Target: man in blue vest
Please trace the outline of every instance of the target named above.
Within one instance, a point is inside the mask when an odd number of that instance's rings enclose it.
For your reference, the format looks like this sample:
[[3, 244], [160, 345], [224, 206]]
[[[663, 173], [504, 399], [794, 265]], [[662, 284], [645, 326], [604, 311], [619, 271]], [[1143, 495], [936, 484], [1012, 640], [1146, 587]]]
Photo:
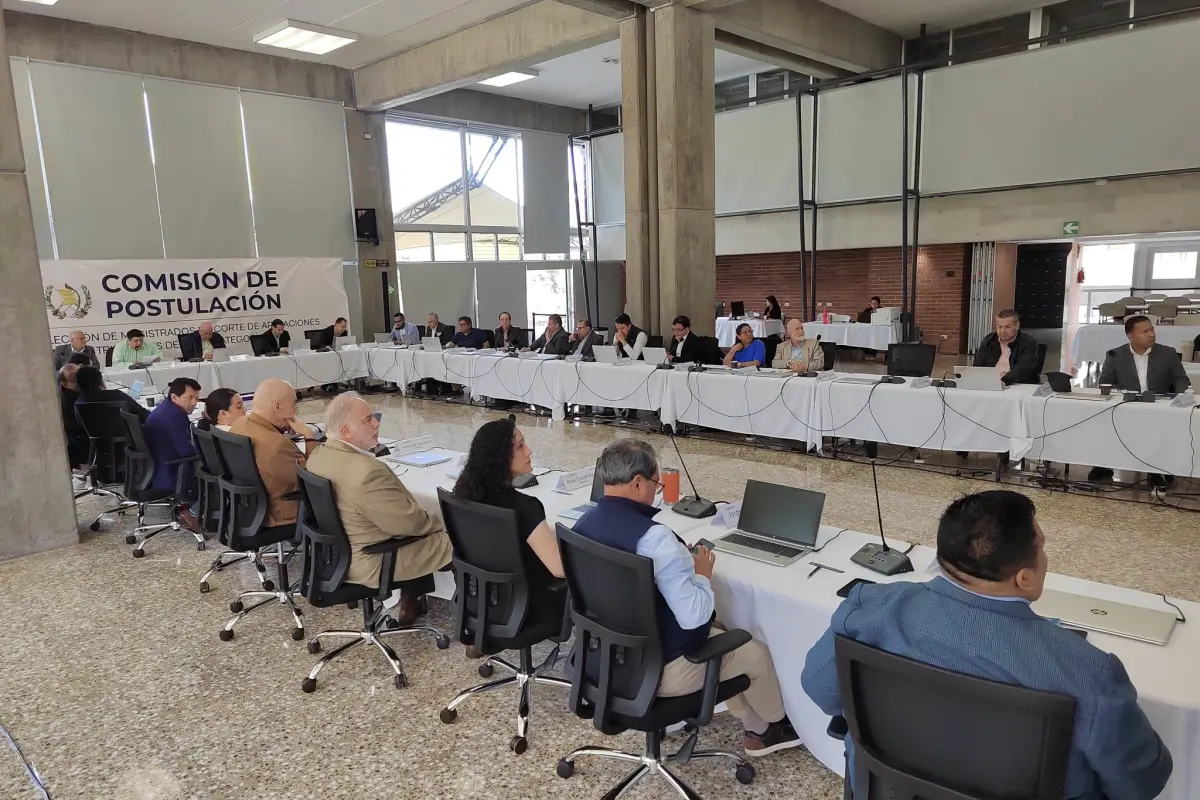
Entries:
[[[682, 656], [702, 646], [708, 637], [721, 632], [721, 626], [714, 622], [715, 603], [711, 580], [715, 555], [704, 546], [692, 553], [668, 527], [652, 521], [658, 510], [653, 504], [661, 483], [655, 451], [649, 443], [625, 438], [606, 447], [596, 466], [604, 485], [604, 496], [573, 527], [578, 533], [602, 544], [652, 559], [657, 592], [655, 608], [665, 664], [657, 695], [667, 697], [690, 694], [702, 688], [706, 665], [690, 663]], [[770, 653], [761, 642], [752, 641], [722, 658], [720, 679], [746, 674], [750, 679], [750, 688], [727, 702], [731, 712], [742, 720], [745, 729], [744, 746], [747, 756], [762, 756], [802, 743], [786, 715]]]

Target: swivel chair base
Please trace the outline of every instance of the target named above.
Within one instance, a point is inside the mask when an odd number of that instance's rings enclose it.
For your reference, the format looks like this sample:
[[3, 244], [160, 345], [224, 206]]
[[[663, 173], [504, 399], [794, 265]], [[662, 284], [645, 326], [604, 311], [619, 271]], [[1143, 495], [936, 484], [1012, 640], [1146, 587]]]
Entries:
[[[287, 563], [296, 548], [285, 554], [283, 543], [276, 545], [274, 557], [278, 559], [276, 581], [269, 589], [261, 571], [258, 578], [263, 585], [263, 590], [242, 592], [229, 606], [231, 612], [235, 614], [219, 632], [219, 637], [223, 642], [234, 639], [234, 626], [250, 613], [274, 601], [288, 609], [292, 615], [294, 626], [291, 632], [291, 638], [296, 641], [302, 641], [305, 636], [303, 616], [294, 599], [302, 596], [298, 591], [298, 584], [292, 584], [288, 579]], [[245, 601], [259, 598], [259, 602], [247, 607]], [[261, 565], [256, 554], [255, 560], [256, 566]], [[202, 591], [204, 586], [206, 582], [202, 582]]]
[[211, 564], [209, 570], [200, 578], [200, 593], [207, 593], [212, 590], [208, 579], [215, 573], [222, 572], [237, 564], [249, 561], [254, 564], [259, 582], [263, 591], [270, 592], [275, 591], [275, 585], [273, 581], [266, 577], [266, 568], [262, 561], [263, 559], [277, 557], [277, 553], [270, 550], [264, 552], [227, 550], [218, 554]]
[[417, 625], [391, 627], [396, 624], [387, 614], [385, 608], [372, 597], [361, 601], [363, 613], [363, 627], [360, 631], [344, 630], [321, 631], [309, 640], [307, 647], [310, 654], [317, 654], [322, 650], [321, 639], [326, 638], [347, 638], [351, 640], [338, 646], [320, 658], [303, 681], [301, 688], [306, 693], [313, 693], [317, 686], [317, 676], [325, 666], [355, 646], [366, 643], [375, 645], [384, 656], [394, 673], [394, 682], [397, 689], [405, 688], [408, 684], [402, 662], [392, 647], [383, 641], [383, 637], [426, 632], [435, 635], [438, 649], [447, 649], [450, 643], [448, 637], [434, 627]]
[[135, 546], [132, 552], [133, 558], [141, 558], [145, 556], [144, 548], [147, 542], [165, 531], [186, 531], [195, 539], [198, 552], [206, 549], [206, 537], [202, 534], [184, 528], [175, 518], [177, 509], [174, 505], [170, 504], [172, 518], [170, 522], [145, 525], [145, 515], [148, 508], [154, 506], [161, 507], [168, 504], [153, 503], [137, 504], [138, 526], [132, 532], [126, 535], [125, 542]]
[[497, 656], [490, 657], [481, 664], [478, 671], [481, 677], [488, 678], [494, 673], [494, 665], [498, 665], [510, 671], [513, 675], [466, 689], [455, 696], [440, 713], [442, 723], [453, 723], [457, 717], [456, 708], [469, 697], [516, 685], [520, 690], [516, 735], [509, 740], [509, 748], [517, 755], [523, 754], [528, 748], [527, 736], [533, 684], [549, 685], [569, 689], [571, 685], [570, 681], [543, 674], [558, 664], [559, 647], [555, 646], [553, 650], [539, 667], [533, 667], [531, 648], [525, 648], [520, 651], [520, 667], [516, 666]]
[[627, 762], [639, 765], [604, 796], [603, 800], [616, 800], [649, 775], [658, 774], [685, 800], [703, 800], [701, 796], [668, 768], [668, 764], [685, 765], [694, 760], [722, 758], [732, 760], [736, 765], [735, 778], [743, 785], [752, 784], [756, 769], [741, 756], [730, 751], [710, 749], [694, 750], [699, 732], [694, 730], [675, 754], [663, 757], [661, 753], [663, 731], [646, 732], [646, 746], [643, 755], [638, 755], [611, 749], [589, 746], [580, 748], [560, 760], [557, 766], [557, 774], [564, 779], [573, 776], [575, 759], [581, 756], [593, 756], [603, 759]]

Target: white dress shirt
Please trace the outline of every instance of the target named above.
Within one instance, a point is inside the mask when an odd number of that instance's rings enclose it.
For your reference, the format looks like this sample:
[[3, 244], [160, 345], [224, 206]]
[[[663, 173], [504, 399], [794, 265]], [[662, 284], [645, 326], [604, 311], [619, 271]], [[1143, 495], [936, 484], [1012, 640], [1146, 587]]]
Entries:
[[690, 332], [681, 339], [676, 339], [673, 348], [673, 355], [677, 358], [681, 356], [682, 349], [688, 337], [691, 335]]
[[1133, 348], [1131, 343], [1130, 348], [1138, 378], [1141, 392], [1148, 391], [1148, 370], [1150, 349], [1139, 355]]

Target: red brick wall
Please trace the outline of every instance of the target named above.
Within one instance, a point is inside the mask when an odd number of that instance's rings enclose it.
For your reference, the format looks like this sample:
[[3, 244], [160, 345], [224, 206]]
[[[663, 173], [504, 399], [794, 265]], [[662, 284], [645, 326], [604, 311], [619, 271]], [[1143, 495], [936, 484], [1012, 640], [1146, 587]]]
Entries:
[[[921, 246], [918, 254], [917, 325], [924, 329], [926, 343], [941, 344], [942, 353], [964, 353], [964, 331], [966, 323], [966, 273], [969, 266], [969, 253], [963, 245]], [[880, 295], [884, 306], [901, 306], [901, 252], [899, 248], [866, 249], [818, 252], [817, 299], [821, 304], [832, 303], [832, 312], [855, 316], [865, 307], [872, 295]], [[721, 256], [717, 257], [716, 298], [722, 301], [744, 300], [748, 311], [762, 311], [767, 294], [774, 294], [784, 308], [785, 317], [798, 314], [801, 306], [801, 290], [798, 252], [751, 255]]]

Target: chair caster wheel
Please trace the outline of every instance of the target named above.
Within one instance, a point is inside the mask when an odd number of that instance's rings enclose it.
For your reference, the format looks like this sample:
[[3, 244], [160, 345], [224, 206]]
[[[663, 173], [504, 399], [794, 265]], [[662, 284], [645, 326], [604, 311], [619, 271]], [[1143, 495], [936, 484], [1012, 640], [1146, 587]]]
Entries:
[[231, 612], [236, 614], [242, 612], [244, 607], [243, 602], [235, 600], [229, 604], [229, 608]]
[[145, 556], [144, 550], [140, 549], [136, 549], [132, 551], [133, 558], [141, 558]]
[[232, 630], [223, 629], [219, 631], [219, 637], [221, 641], [231, 641], [234, 637], [234, 631]]
[[528, 750], [528, 742], [525, 736], [513, 736], [509, 742], [509, 747], [512, 752], [517, 755], [522, 755]]
[[207, 581], [202, 581], [199, 588], [201, 593], [208, 593], [211, 591], [211, 587]]
[[291, 636], [294, 641], [302, 641], [305, 637], [305, 632], [304, 628], [296, 627], [292, 629]]
[[749, 764], [743, 764], [736, 769], [735, 776], [738, 782], [743, 785], [751, 785], [755, 777], [755, 770], [753, 766]]
[[137, 540], [136, 536], [132, 534], [127, 534], [124, 538], [126, 544], [131, 545], [136, 544]]
[[494, 673], [495, 669], [493, 665], [485, 662], [478, 667], [478, 673], [481, 678], [490, 678]]
[[100, 522], [101, 521], [97, 520], [92, 523], [89, 527], [92, 532], [98, 532], [100, 529]]
[[197, 551], [202, 551], [206, 550], [206, 543], [202, 541], [197, 543], [196, 547]]
[[308, 653], [314, 655], [321, 652], [322, 647], [320, 641], [315, 639], [307, 643]]
[[444, 636], [439, 636], [436, 640], [436, 645], [437, 649], [442, 650], [448, 649], [450, 645], [450, 641], [448, 637], [443, 635]]
[[407, 687], [408, 683], [406, 676], [403, 674], [399, 674], [395, 676], [394, 682], [397, 689], [403, 689]]
[[315, 690], [318, 682], [312, 678], [304, 678], [301, 688], [304, 693], [313, 693]]
[[558, 761], [556, 770], [559, 777], [565, 779], [572, 777], [574, 769], [574, 763], [564, 758]]
[[453, 723], [457, 717], [457, 713], [456, 709], [447, 708], [443, 708], [440, 713], [439, 716], [442, 723], [447, 724]]
[[272, 580], [267, 580], [262, 583], [262, 587], [264, 591], [271, 592], [275, 590], [275, 586]]
[[395, 630], [401, 627], [399, 621], [393, 618], [389, 617], [384, 619], [383, 624], [383, 628], [386, 630]]

